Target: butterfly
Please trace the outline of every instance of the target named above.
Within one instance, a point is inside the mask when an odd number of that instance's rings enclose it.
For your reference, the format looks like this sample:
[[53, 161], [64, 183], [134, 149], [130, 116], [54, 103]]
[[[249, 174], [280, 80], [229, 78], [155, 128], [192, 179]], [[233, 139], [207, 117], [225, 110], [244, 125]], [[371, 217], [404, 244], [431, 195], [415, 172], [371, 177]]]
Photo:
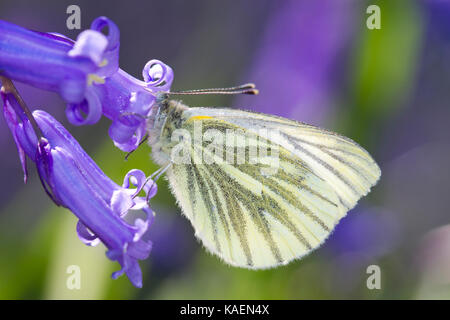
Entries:
[[[368, 152], [349, 138], [314, 126], [276, 116], [227, 108], [191, 108], [169, 97], [172, 93], [158, 94], [157, 101], [147, 121], [149, 143], [153, 160], [161, 166], [158, 176], [165, 172], [172, 192], [183, 212], [195, 230], [195, 235], [209, 251], [230, 265], [252, 269], [264, 269], [286, 264], [307, 254], [321, 245], [331, 233], [336, 225], [377, 182], [381, 174], [380, 169]], [[257, 93], [253, 84], [226, 89], [214, 89], [186, 91], [179, 94], [214, 93]]]

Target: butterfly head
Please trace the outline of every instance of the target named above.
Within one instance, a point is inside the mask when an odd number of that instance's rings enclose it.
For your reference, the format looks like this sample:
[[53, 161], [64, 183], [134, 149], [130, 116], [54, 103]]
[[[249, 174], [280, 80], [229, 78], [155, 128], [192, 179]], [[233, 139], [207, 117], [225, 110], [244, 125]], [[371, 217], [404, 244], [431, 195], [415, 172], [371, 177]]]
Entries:
[[156, 100], [156, 101], [155, 105], [158, 106], [162, 104], [169, 99], [169, 93], [164, 91], [160, 91], [155, 94]]

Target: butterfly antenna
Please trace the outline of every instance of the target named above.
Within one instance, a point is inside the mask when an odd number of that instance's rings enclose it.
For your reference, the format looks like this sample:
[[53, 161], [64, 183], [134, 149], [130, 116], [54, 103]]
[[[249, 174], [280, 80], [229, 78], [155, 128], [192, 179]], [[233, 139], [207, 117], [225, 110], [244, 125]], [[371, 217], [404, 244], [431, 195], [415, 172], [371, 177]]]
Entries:
[[259, 92], [259, 90], [255, 89], [255, 84], [251, 83], [247, 83], [242, 85], [233, 87], [225, 88], [215, 88], [203, 89], [189, 90], [174, 92], [167, 92], [168, 95], [201, 95], [210, 94], [231, 95], [242, 94], [257, 95]]

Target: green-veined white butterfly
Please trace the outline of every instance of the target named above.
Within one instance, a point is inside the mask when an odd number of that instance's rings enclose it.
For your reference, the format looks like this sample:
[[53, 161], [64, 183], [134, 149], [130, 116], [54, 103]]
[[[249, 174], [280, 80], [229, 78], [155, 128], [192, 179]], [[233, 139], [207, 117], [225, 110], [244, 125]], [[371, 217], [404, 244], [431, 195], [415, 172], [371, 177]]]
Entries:
[[[209, 251], [217, 255], [227, 263], [236, 266], [254, 269], [268, 268], [287, 263], [308, 253], [322, 244], [342, 217], [375, 185], [381, 174], [379, 167], [365, 150], [352, 140], [335, 133], [313, 126], [280, 117], [232, 109], [212, 108], [190, 108], [180, 102], [169, 99], [169, 94], [159, 94], [156, 105], [148, 119], [149, 141], [154, 161], [163, 167], [160, 172], [165, 171], [172, 191], [185, 216], [189, 219], [195, 230], [195, 234]], [[194, 162], [195, 156], [209, 154], [212, 158], [216, 156], [204, 141], [196, 144], [192, 139], [188, 142], [183, 134], [174, 135], [177, 131], [194, 135], [195, 127], [200, 122], [203, 135], [208, 129], [221, 133], [233, 130], [236, 139], [255, 140], [278, 147], [277, 171], [268, 174], [263, 171], [264, 163], [242, 163], [222, 161]], [[175, 161], [173, 150], [183, 142], [189, 161]], [[252, 85], [228, 89], [219, 89], [218, 93], [255, 92]], [[276, 133], [270, 137], [260, 136], [261, 130], [269, 130]], [[238, 151], [237, 145], [230, 150]], [[202, 92], [213, 93], [213, 89]]]

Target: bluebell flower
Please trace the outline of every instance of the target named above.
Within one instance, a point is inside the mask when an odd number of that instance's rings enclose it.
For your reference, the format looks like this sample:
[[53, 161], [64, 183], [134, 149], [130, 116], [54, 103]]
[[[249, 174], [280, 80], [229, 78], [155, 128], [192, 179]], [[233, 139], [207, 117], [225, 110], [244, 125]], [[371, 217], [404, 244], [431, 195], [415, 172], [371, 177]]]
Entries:
[[[46, 90], [57, 91], [66, 102], [76, 104], [81, 103], [86, 97], [86, 92], [88, 88], [88, 81], [102, 81], [101, 76], [110, 75], [118, 70], [118, 27], [110, 23], [110, 29], [109, 40], [100, 32], [93, 30], [87, 30], [81, 33], [75, 42], [61, 35], [32, 31], [0, 20], [0, 68], [2, 75]], [[99, 21], [107, 18], [98, 18], [93, 23], [93, 27], [102, 25]], [[111, 49], [115, 54], [111, 54]]]
[[156, 100], [155, 93], [159, 91], [169, 91], [173, 80], [173, 72], [170, 67], [158, 60], [150, 60], [144, 67], [142, 72], [144, 81], [139, 80], [120, 69], [113, 75], [105, 79], [104, 85], [95, 84], [94, 88], [103, 106], [103, 114], [113, 121], [109, 129], [109, 134], [115, 145], [122, 150], [128, 152], [134, 150], [137, 146], [146, 132], [146, 118], [150, 112]]
[[[119, 29], [112, 21], [105, 17], [99, 17], [92, 22], [91, 28], [80, 33], [76, 41], [59, 34], [32, 31], [0, 20], [0, 74], [14, 80], [20, 81], [42, 89], [58, 92], [67, 103], [66, 113], [70, 122], [75, 125], [95, 124], [104, 115], [113, 121], [109, 133], [116, 146], [127, 152], [135, 149], [145, 133], [145, 119], [155, 101], [155, 93], [159, 91], [169, 91], [173, 80], [173, 72], [171, 68], [158, 60], [150, 60], [143, 69], [143, 81], [134, 78], [119, 68]], [[109, 34], [105, 37], [101, 32], [106, 26]]]
[[[1, 94], [3, 102], [3, 114], [15, 140], [25, 174], [27, 177], [26, 158], [31, 159], [35, 164], [45, 190], [57, 205], [67, 208], [80, 218], [76, 228], [79, 237], [85, 244], [93, 246], [101, 242], [106, 246], [108, 258], [119, 262], [122, 268], [111, 276], [115, 278], [125, 273], [135, 287], [142, 287], [142, 274], [137, 260], [147, 259], [152, 246], [150, 241], [142, 239], [153, 219], [153, 213], [146, 200], [156, 194], [156, 184], [146, 178], [145, 174], [139, 170], [131, 170], [125, 177], [121, 187], [107, 177], [64, 127], [45, 111], [37, 110], [32, 113], [27, 109], [17, 92], [11, 89], [11, 83], [0, 77], [4, 83]], [[130, 219], [127, 215], [132, 210], [142, 210], [145, 214], [145, 218]], [[146, 193], [145, 197], [137, 196], [142, 189]]]

